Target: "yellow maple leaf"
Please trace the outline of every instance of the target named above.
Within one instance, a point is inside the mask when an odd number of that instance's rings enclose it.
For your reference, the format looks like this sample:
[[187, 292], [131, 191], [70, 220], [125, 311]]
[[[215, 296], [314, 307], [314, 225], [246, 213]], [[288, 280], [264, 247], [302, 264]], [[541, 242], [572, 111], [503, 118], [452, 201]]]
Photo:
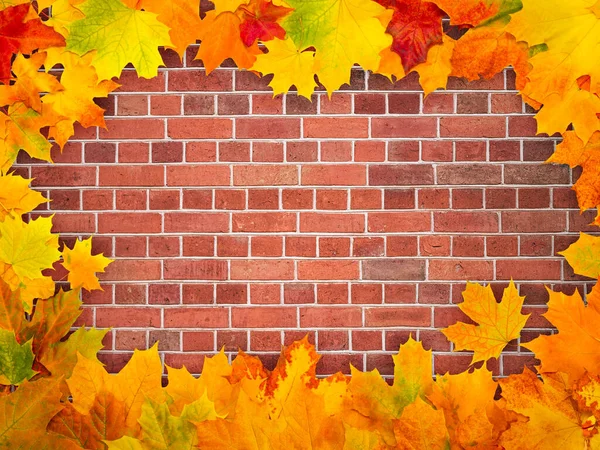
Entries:
[[523, 448], [541, 450], [553, 450], [557, 448], [557, 443], [563, 450], [595, 449], [600, 445], [597, 424], [589, 422], [590, 413], [578, 409], [576, 402], [571, 400], [570, 386], [560, 374], [550, 374], [542, 375], [543, 382], [530, 370], [526, 368], [521, 375], [513, 375], [500, 381], [503, 399], [506, 399], [508, 408], [529, 418], [527, 422], [520, 421], [511, 424], [510, 428], [501, 435], [500, 442], [507, 449]]
[[520, 345], [534, 352], [536, 356], [541, 362], [539, 369], [543, 373], [560, 371], [569, 374], [573, 380], [578, 380], [586, 371], [595, 374], [600, 373], [600, 331], [597, 325], [600, 320], [600, 298], [596, 295], [588, 295], [587, 308], [577, 290], [571, 295], [549, 290], [548, 310], [543, 316], [548, 320], [558, 329], [558, 333], [548, 336], [542, 335], [531, 341]]
[[558, 253], [566, 258], [569, 264], [577, 274], [592, 278], [598, 278], [600, 275], [600, 237], [590, 235], [581, 232], [579, 239], [563, 251]]
[[288, 0], [287, 3], [295, 10], [285, 18], [282, 25], [288, 35], [299, 48], [315, 47], [316, 51], [315, 56], [315, 67], [319, 80], [330, 94], [344, 84], [350, 82], [350, 72], [353, 65], [358, 63], [365, 70], [377, 70], [381, 59], [380, 52], [392, 44], [392, 36], [384, 33], [394, 11], [387, 10], [375, 2], [366, 2], [358, 0], [318, 0], [307, 2], [300, 0]]
[[250, 68], [256, 60], [256, 56], [261, 53], [256, 41], [249, 48], [245, 45], [240, 36], [240, 28], [241, 20], [236, 14], [227, 11], [217, 14], [216, 11], [208, 11], [202, 22], [202, 26], [200, 30], [200, 38], [202, 41], [195, 59], [201, 59], [204, 65], [207, 75], [221, 64], [225, 59], [230, 58], [235, 62], [238, 68]]
[[55, 31], [66, 37], [68, 36], [68, 29], [71, 24], [77, 20], [83, 19], [85, 16], [78, 7], [87, 0], [38, 0], [38, 7], [40, 11], [51, 8], [51, 14], [45, 22], [46, 25], [53, 27]]
[[62, 264], [65, 269], [69, 271], [68, 280], [72, 289], [83, 288], [89, 291], [97, 289], [101, 289], [96, 273], [101, 272], [113, 261], [108, 258], [104, 257], [103, 254], [92, 255], [92, 237], [85, 240], [77, 240], [71, 250], [65, 245], [62, 254], [63, 261]]
[[98, 126], [105, 127], [104, 110], [94, 102], [94, 98], [101, 98], [106, 97], [120, 85], [110, 80], [99, 81], [95, 68], [91, 64], [94, 57], [94, 52], [79, 56], [62, 48], [52, 48], [47, 50], [46, 71], [60, 64], [63, 68], [60, 81], [62, 89], [48, 94], [43, 97], [42, 102], [53, 110], [61, 119], [49, 129], [49, 135], [55, 139], [61, 148], [74, 133], [73, 123], [77, 121], [84, 127]]
[[156, 76], [158, 67], [163, 62], [157, 47], [164, 46], [173, 46], [169, 37], [169, 28], [157, 20], [156, 14], [131, 8], [125, 5], [119, 0], [88, 0], [77, 7], [84, 13], [85, 17], [70, 24], [66, 49], [82, 56], [89, 51], [96, 50], [91, 63], [96, 69], [100, 80], [107, 80], [120, 75], [121, 71], [128, 63], [132, 63], [140, 77], [149, 78]]
[[52, 217], [42, 217], [25, 224], [20, 217], [13, 218], [7, 215], [2, 223], [0, 221], [0, 262], [4, 263], [6, 267], [0, 275], [15, 291], [26, 278], [33, 279], [43, 278], [42, 270], [51, 268], [60, 255], [58, 251], [58, 236], [51, 233], [52, 223]]
[[[588, 124], [596, 123], [597, 102], [583, 94], [574, 94], [579, 91], [578, 80], [584, 77], [589, 77], [590, 94], [599, 94], [600, 70], [591, 55], [597, 54], [597, 44], [600, 39], [600, 3], [593, 0], [575, 0], [567, 2], [560, 0], [549, 0], [542, 2], [532, 1], [524, 2], [522, 10], [514, 14], [506, 29], [520, 41], [525, 41], [531, 47], [541, 44], [545, 45], [547, 50], [536, 54], [529, 61], [532, 67], [528, 75], [529, 81], [523, 90], [524, 96], [542, 104], [550, 101], [549, 107], [557, 112], [547, 114], [556, 120], [549, 120], [545, 114], [538, 118], [541, 128], [550, 134], [563, 131], [563, 123], [568, 117], [574, 124], [575, 131], [584, 142], [588, 141], [593, 131]], [[578, 111], [576, 105], [584, 97], [589, 106]], [[571, 116], [564, 111], [570, 111], [575, 117]], [[561, 111], [564, 116], [560, 117]]]
[[398, 444], [396, 448], [405, 449], [422, 449], [443, 450], [449, 448], [449, 441], [445, 423], [444, 414], [441, 410], [437, 410], [418, 397], [415, 401], [406, 407], [403, 411], [399, 420], [394, 421], [394, 430]]
[[529, 316], [521, 314], [521, 309], [525, 297], [520, 296], [512, 280], [504, 291], [502, 299], [499, 303], [495, 299], [490, 285], [484, 287], [475, 283], [467, 283], [466, 289], [463, 293], [463, 302], [459, 304], [459, 308], [479, 325], [467, 324], [460, 322], [442, 330], [445, 336], [454, 343], [456, 351], [469, 350], [474, 352], [472, 364], [492, 358], [498, 358], [505, 347], [511, 340], [518, 338]]
[[174, 0], [167, 2], [163, 0], [141, 0], [137, 7], [156, 14], [158, 20], [170, 28], [169, 34], [172, 42], [172, 47], [182, 58], [189, 44], [194, 44], [200, 35], [200, 30], [203, 26], [199, 16], [199, 0]]
[[4, 174], [0, 173], [0, 223], [8, 215], [12, 217], [22, 215], [32, 211], [38, 206], [48, 200], [39, 192], [30, 189], [29, 185], [32, 180], [24, 178], [14, 173]]
[[456, 41], [448, 36], [444, 34], [442, 44], [432, 46], [428, 51], [426, 61], [415, 66], [412, 70], [419, 74], [419, 81], [426, 96], [440, 88], [446, 88], [448, 78], [453, 69], [451, 61], [456, 43]]
[[295, 86], [298, 94], [310, 99], [315, 87], [317, 87], [315, 80], [315, 73], [314, 52], [297, 48], [291, 37], [284, 40], [274, 39], [264, 43], [269, 53], [259, 55], [251, 69], [260, 72], [264, 75], [270, 74], [274, 74], [273, 78], [269, 84], [273, 91], [274, 96], [278, 94], [285, 93], [289, 91], [291, 86]]

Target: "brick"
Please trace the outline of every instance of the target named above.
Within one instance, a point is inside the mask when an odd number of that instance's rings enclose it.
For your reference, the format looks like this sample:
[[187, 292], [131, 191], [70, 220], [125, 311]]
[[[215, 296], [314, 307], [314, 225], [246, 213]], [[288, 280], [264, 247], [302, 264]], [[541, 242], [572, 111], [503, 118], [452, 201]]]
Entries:
[[420, 94], [390, 93], [392, 94], [388, 94], [388, 106], [390, 114], [418, 114], [420, 110], [421, 97]]
[[567, 230], [567, 222], [566, 212], [562, 211], [510, 211], [502, 212], [502, 231], [508, 233], [533, 233], [556, 232], [562, 232]]
[[359, 284], [351, 284], [351, 304], [378, 304], [382, 303], [383, 287], [381, 284], [372, 284], [363, 283]]
[[173, 95], [154, 95], [150, 97], [150, 113], [153, 115], [165, 116], [168, 115], [181, 115], [181, 96]]
[[231, 271], [230, 278], [233, 280], [288, 280], [294, 278], [294, 262], [289, 260], [254, 260], [250, 261], [242, 260], [231, 260]]
[[189, 259], [164, 260], [164, 278], [168, 280], [225, 280], [227, 277], [227, 262], [220, 260], [213, 260], [205, 259], [203, 260]]
[[316, 208], [324, 210], [344, 210], [347, 208], [348, 198], [348, 192], [345, 190], [341, 190], [327, 189], [323, 190], [317, 189], [316, 192]]
[[253, 304], [281, 304], [281, 286], [278, 284], [272, 283], [274, 284], [250, 284], [250, 302]]
[[438, 183], [452, 185], [464, 185], [485, 184], [483, 185], [500, 184], [502, 181], [502, 168], [499, 166], [494, 166], [479, 164], [453, 164], [451, 165], [442, 165], [437, 168], [437, 173]]
[[285, 241], [285, 255], [287, 256], [316, 257], [316, 238], [311, 236], [301, 237], [303, 236], [286, 236]]
[[180, 243], [178, 237], [160, 236], [151, 236], [148, 240], [148, 255], [152, 257], [180, 256]]
[[249, 114], [250, 107], [249, 103], [249, 99], [248, 95], [231, 95], [225, 96], [221, 95], [217, 97], [218, 103], [218, 115], [245, 115]]
[[350, 256], [350, 239], [343, 237], [323, 237], [319, 239], [319, 257], [346, 257]]
[[217, 237], [217, 256], [226, 257], [243, 257], [248, 256], [248, 245], [249, 240], [247, 237], [237, 236], [226, 236], [221, 235]]
[[99, 168], [99, 183], [103, 186], [164, 186], [164, 171], [162, 167], [156, 166], [135, 166], [119, 165], [117, 166], [103, 166]]
[[431, 230], [431, 214], [427, 212], [370, 212], [368, 215], [368, 232], [414, 232], [427, 231]]
[[493, 278], [493, 262], [484, 260], [443, 260], [435, 259], [429, 261], [428, 276], [430, 280], [465, 280], [472, 281], [477, 280], [488, 281]]
[[167, 131], [168, 137], [175, 139], [191, 139], [195, 138], [204, 139], [223, 139], [232, 138], [232, 123], [231, 119], [203, 118], [169, 118], [167, 121]]
[[161, 310], [157, 308], [126, 307], [116, 308], [108, 308], [102, 307], [96, 309], [96, 326], [101, 327], [127, 327], [150, 328], [155, 328], [160, 327], [161, 314]]
[[99, 274], [98, 278], [102, 281], [130, 281], [128, 282], [138, 281], [155, 280], [160, 279], [161, 267], [160, 261], [154, 260], [142, 260], [130, 259], [122, 260], [117, 260], [109, 265], [104, 273]]
[[165, 309], [164, 314], [164, 324], [165, 328], [223, 328], [228, 326], [229, 318], [229, 313], [228, 308], [220, 307], [179, 307], [175, 309]]
[[250, 162], [250, 143], [246, 142], [238, 142], [234, 141], [232, 142], [220, 142], [218, 145], [218, 160], [221, 162]]
[[283, 162], [284, 158], [283, 145], [282, 143], [272, 142], [254, 142], [252, 149], [252, 161], [257, 162]]
[[270, 118], [266, 119], [260, 118], [240, 118], [236, 120], [236, 138], [240, 139], [289, 139], [300, 138], [300, 118]]
[[286, 143], [286, 160], [289, 162], [311, 162], [317, 161], [318, 150], [318, 146], [317, 142], [303, 141], [297, 141], [295, 142], [291, 141]]
[[98, 217], [98, 233], [156, 233], [161, 232], [162, 226], [162, 218], [160, 214], [156, 213], [104, 213]]
[[321, 143], [321, 161], [326, 162], [347, 162], [352, 161], [352, 155], [353, 143], [350, 141], [325, 141]]
[[406, 118], [397, 118], [387, 117], [385, 118], [373, 118], [371, 122], [372, 134], [373, 138], [412, 138], [421, 137], [425, 138], [437, 136], [437, 119], [432, 117], [414, 118], [416, 117]]
[[324, 165], [321, 164], [317, 165], [303, 165], [301, 168], [301, 185], [320, 185], [349, 186], [366, 185], [366, 166], [355, 164], [342, 165], [332, 164]]
[[488, 103], [489, 93], [461, 93], [456, 96], [457, 100], [457, 108], [456, 112], [459, 114], [483, 114], [488, 113]]
[[182, 333], [183, 340], [182, 343], [183, 351], [214, 351], [214, 343], [215, 337], [213, 331], [195, 331], [193, 332], [186, 332]]
[[211, 190], [203, 189], [193, 189], [189, 190], [183, 190], [183, 209], [212, 209], [213, 195]]
[[283, 213], [262, 212], [260, 213], [232, 213], [232, 232], [287, 232], [296, 231], [296, 214], [287, 212]]
[[99, 133], [100, 139], [160, 139], [164, 137], [164, 121], [157, 119], [106, 119], [106, 129], [100, 129]]
[[215, 95], [193, 94], [187, 94], [183, 96], [184, 101], [183, 106], [185, 115], [213, 115], [215, 111]]
[[201, 70], [187, 70], [185, 71], [169, 71], [169, 83], [168, 87], [170, 92], [177, 91], [228, 91], [232, 90], [232, 71], [213, 71], [210, 75], [206, 75], [205, 71]]
[[242, 328], [270, 328], [274, 323], [278, 323], [278, 327], [286, 328], [297, 327], [296, 308], [290, 307], [249, 307], [247, 308], [236, 308], [232, 310], [232, 326]]
[[118, 107], [117, 114], [120, 116], [134, 116], [147, 115], [149, 102], [148, 101], [148, 97], [144, 95], [128, 95], [126, 96], [118, 96]]
[[380, 209], [382, 204], [382, 192], [378, 189], [350, 189], [350, 208], [354, 210], [376, 209]]
[[385, 160], [386, 148], [385, 150], [386, 144], [382, 141], [354, 141], [354, 160], [357, 162], [381, 162]]
[[154, 284], [149, 286], [148, 297], [148, 304], [159, 304], [164, 305], [179, 304], [181, 303], [180, 288], [179, 284]]
[[130, 71], [124, 70], [117, 81], [120, 85], [117, 92], [160, 92], [165, 90], [165, 78], [164, 73], [158, 72], [157, 76], [149, 79], [138, 77], [136, 71]]
[[348, 283], [330, 283], [326, 282], [317, 284], [317, 304], [349, 304], [349, 288]]
[[354, 94], [354, 114], [385, 114], [386, 110], [386, 100], [385, 95], [369, 93], [363, 94]]
[[374, 186], [381, 185], [385, 186], [396, 185], [430, 185], [434, 184], [433, 166], [427, 164], [409, 165], [403, 165], [387, 164], [385, 165], [371, 165], [369, 168], [369, 185]]
[[334, 92], [330, 98], [324, 95], [319, 95], [320, 106], [320, 110], [322, 114], [350, 114], [352, 111], [352, 95], [339, 92]]
[[313, 260], [311, 261], [301, 260], [297, 262], [298, 268], [298, 279], [303, 280], [334, 280], [359, 279], [359, 262], [352, 260], [333, 260], [325, 261]]
[[192, 232], [213, 233], [229, 232], [229, 214], [225, 213], [198, 213], [178, 212], [164, 213], [164, 231], [168, 233]]
[[260, 257], [281, 257], [283, 253], [283, 238], [278, 236], [253, 236], [251, 239], [251, 256]]
[[289, 304], [306, 304], [315, 302], [315, 297], [314, 286], [309, 283], [296, 283], [292, 284], [284, 284], [284, 303]]
[[410, 306], [402, 307], [389, 307], [379, 307], [367, 308], [365, 311], [365, 325], [371, 327], [387, 327], [410, 326], [418, 326], [427, 327], [431, 326], [431, 308]]
[[423, 99], [423, 113], [428, 114], [445, 114], [454, 112], [454, 99], [452, 94], [432, 93]]
[[364, 215], [360, 214], [323, 213], [316, 213], [302, 212], [300, 215], [300, 232], [308, 232], [349, 233], [357, 233], [364, 232], [365, 226], [365, 222]]
[[384, 209], [414, 209], [415, 205], [415, 190], [411, 189], [384, 189]]
[[286, 114], [300, 115], [317, 114], [318, 99], [318, 95], [312, 95], [310, 99], [304, 97], [293, 93], [289, 93], [285, 95], [286, 110]]
[[434, 230], [440, 232], [499, 232], [498, 214], [491, 212], [434, 212]]
[[85, 144], [84, 153], [84, 158], [86, 163], [112, 163], [116, 162], [116, 144], [112, 143], [104, 142], [92, 142]]
[[522, 164], [518, 165], [514, 164], [504, 166], [504, 181], [508, 184], [527, 184], [529, 185], [566, 184], [570, 183], [569, 176], [569, 168], [564, 165], [558, 165]]
[[450, 251], [451, 242], [449, 236], [442, 236], [438, 234], [433, 235], [423, 236], [419, 237], [419, 251], [422, 256], [450, 256]]
[[454, 209], [479, 209], [483, 208], [483, 189], [455, 189], [452, 193], [452, 204]]
[[215, 190], [215, 209], [234, 210], [241, 210], [245, 209], [246, 205], [246, 191], [239, 189], [227, 189], [225, 190]]
[[362, 260], [362, 278], [366, 280], [425, 280], [425, 260], [407, 259], [374, 259], [372, 260]]
[[419, 142], [415, 141], [390, 141], [388, 145], [388, 159], [391, 161], [410, 161], [414, 162], [419, 161], [420, 155], [420, 149]]
[[314, 194], [312, 189], [284, 189], [281, 196], [283, 209], [312, 209], [314, 201]]
[[496, 264], [496, 278], [502, 280], [508, 280], [512, 278], [517, 280], [521, 279], [526, 280], [560, 280], [561, 276], [561, 260], [521, 259], [517, 260], [499, 260]]
[[456, 161], [486, 161], [486, 141], [455, 141], [455, 155]]
[[440, 133], [441, 137], [478, 137], [476, 138], [487, 137], [491, 138], [498, 137], [504, 137], [506, 133], [505, 121], [505, 117], [479, 116], [471, 116], [467, 117], [440, 117]]
[[304, 328], [325, 328], [354, 327], [361, 326], [362, 322], [362, 313], [360, 307], [304, 307], [300, 309], [300, 326]]
[[269, 186], [292, 185], [298, 184], [298, 168], [294, 165], [282, 165], [263, 164], [259, 165], [235, 165], [233, 171], [233, 179], [234, 185], [241, 186]]
[[387, 238], [386, 255], [391, 257], [400, 256], [417, 256], [418, 250], [417, 236], [388, 236]]
[[167, 186], [221, 186], [230, 184], [230, 172], [229, 167], [222, 165], [188, 165], [184, 166], [179, 166], [175, 167], [171, 166], [167, 167]]
[[66, 166], [55, 166], [51, 167], [32, 167], [30, 176], [34, 179], [31, 184], [36, 187], [41, 186], [76, 186], [80, 187], [85, 186], [94, 186], [96, 183], [96, 169], [92, 167], [84, 167], [76, 166], [72, 167]]

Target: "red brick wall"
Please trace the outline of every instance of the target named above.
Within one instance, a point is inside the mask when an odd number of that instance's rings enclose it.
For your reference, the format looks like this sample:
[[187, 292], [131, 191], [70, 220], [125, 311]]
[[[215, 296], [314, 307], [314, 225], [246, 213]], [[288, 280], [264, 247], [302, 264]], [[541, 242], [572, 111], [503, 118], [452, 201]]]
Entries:
[[[591, 218], [579, 215], [570, 186], [573, 177], [566, 167], [540, 164], [553, 151], [554, 139], [535, 137], [535, 124], [515, 93], [510, 71], [485, 82], [450, 81], [448, 90], [424, 98], [413, 76], [393, 86], [386, 79], [355, 70], [350, 88], [331, 97], [315, 94], [312, 103], [293, 95], [272, 97], [267, 82], [249, 73], [223, 67], [207, 77], [189, 58], [186, 69], [176, 62], [153, 80], [139, 80], [129, 71], [121, 80], [122, 88], [105, 102], [108, 130], [80, 129], [53, 166], [22, 160], [20, 170], [36, 179], [33, 183], [53, 200], [45, 207], [55, 213], [56, 230], [67, 237], [95, 235], [96, 249], [117, 260], [103, 277], [104, 292], [86, 295], [82, 324], [111, 327], [103, 359], [116, 369], [134, 347], [143, 348], [160, 339], [166, 363], [200, 372], [203, 356], [225, 346], [227, 352], [241, 349], [260, 354], [272, 365], [282, 344], [309, 334], [323, 355], [320, 372], [348, 371], [348, 363], [389, 374], [392, 369], [390, 356], [411, 333], [435, 351], [435, 371], [464, 368], [471, 357], [452, 353], [450, 345], [438, 329], [463, 318], [456, 307], [466, 279], [491, 283], [500, 289], [512, 275], [527, 298], [527, 310], [534, 313], [523, 338], [529, 338], [548, 325], [540, 316], [546, 299], [542, 284], [565, 288], [580, 283], [556, 253], [566, 247]], [[531, 360], [516, 343], [493, 369], [507, 375]]]

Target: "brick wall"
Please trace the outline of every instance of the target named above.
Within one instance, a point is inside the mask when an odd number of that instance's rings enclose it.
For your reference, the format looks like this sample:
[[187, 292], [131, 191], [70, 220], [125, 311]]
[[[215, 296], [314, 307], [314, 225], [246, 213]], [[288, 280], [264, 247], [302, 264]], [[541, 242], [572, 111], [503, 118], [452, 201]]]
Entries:
[[[436, 372], [465, 368], [471, 356], [450, 353], [450, 345], [438, 329], [463, 318], [456, 306], [466, 279], [492, 283], [498, 293], [512, 275], [527, 298], [527, 311], [534, 314], [523, 336], [528, 340], [548, 325], [541, 316], [546, 299], [543, 284], [568, 289], [581, 283], [556, 253], [566, 247], [591, 218], [579, 215], [571, 188], [572, 176], [567, 167], [540, 164], [553, 151], [554, 139], [535, 137], [535, 122], [515, 94], [511, 72], [504, 73], [489, 81], [470, 83], [451, 79], [448, 91], [435, 93], [424, 99], [414, 76], [393, 85], [382, 77], [354, 70], [351, 86], [329, 99], [321, 92], [311, 102], [293, 95], [272, 97], [265, 78], [223, 67], [207, 77], [189, 57], [186, 68], [166, 53], [170, 67], [151, 80], [138, 80], [133, 72], [124, 73], [121, 89], [106, 101], [108, 130], [80, 129], [53, 166], [20, 159], [20, 171], [35, 178], [34, 185], [53, 200], [43, 208], [56, 213], [56, 229], [68, 239], [95, 233], [95, 248], [116, 259], [103, 278], [104, 291], [84, 296], [85, 310], [80, 323], [112, 328], [102, 357], [113, 370], [122, 365], [132, 348], [144, 348], [159, 339], [166, 363], [200, 372], [203, 356], [224, 347], [229, 352], [241, 349], [259, 354], [272, 366], [281, 345], [309, 334], [323, 355], [319, 373], [348, 372], [348, 362], [362, 369], [379, 368], [384, 375], [392, 373], [391, 355], [411, 333], [435, 351]], [[509, 374], [532, 360], [516, 343], [497, 364], [490, 364], [498, 374]]]

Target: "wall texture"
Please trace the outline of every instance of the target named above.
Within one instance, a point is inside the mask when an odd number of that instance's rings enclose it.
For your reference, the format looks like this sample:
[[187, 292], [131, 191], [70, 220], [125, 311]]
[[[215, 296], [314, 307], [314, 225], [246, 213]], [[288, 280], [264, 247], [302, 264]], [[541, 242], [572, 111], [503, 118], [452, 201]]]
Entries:
[[[170, 52], [164, 56], [170, 67], [151, 80], [138, 79], [133, 72], [126, 72], [115, 95], [98, 103], [107, 108], [107, 129], [80, 129], [62, 153], [56, 152], [54, 166], [21, 159], [18, 171], [35, 178], [34, 185], [53, 200], [43, 208], [56, 213], [56, 229], [69, 239], [96, 233], [96, 249], [117, 260], [103, 277], [105, 291], [86, 296], [82, 324], [114, 328], [107, 338], [103, 358], [114, 370], [122, 365], [133, 348], [145, 348], [159, 339], [166, 363], [200, 372], [203, 357], [224, 346], [227, 353], [241, 349], [259, 354], [272, 366], [282, 345], [308, 333], [323, 355], [319, 373], [348, 372], [348, 362], [363, 370], [377, 367], [384, 374], [392, 373], [391, 355], [411, 333], [434, 351], [435, 372], [465, 368], [471, 356], [450, 353], [451, 347], [438, 329], [465, 318], [456, 307], [466, 280], [491, 282], [499, 294], [512, 275], [526, 297], [527, 312], [534, 313], [522, 337], [527, 340], [545, 329], [543, 284], [570, 291], [581, 282], [555, 252], [565, 249], [592, 218], [580, 215], [570, 186], [573, 176], [567, 167], [540, 164], [553, 150], [554, 138], [535, 137], [535, 122], [515, 94], [511, 71], [482, 82], [451, 81], [448, 90], [424, 98], [413, 76], [393, 85], [382, 77], [355, 70], [350, 87], [328, 99], [326, 94], [315, 95], [311, 102], [293, 95], [272, 97], [265, 78], [223, 67], [209, 76], [189, 58], [184, 68]], [[493, 368], [497, 374], [510, 374], [532, 360], [516, 342]]]

